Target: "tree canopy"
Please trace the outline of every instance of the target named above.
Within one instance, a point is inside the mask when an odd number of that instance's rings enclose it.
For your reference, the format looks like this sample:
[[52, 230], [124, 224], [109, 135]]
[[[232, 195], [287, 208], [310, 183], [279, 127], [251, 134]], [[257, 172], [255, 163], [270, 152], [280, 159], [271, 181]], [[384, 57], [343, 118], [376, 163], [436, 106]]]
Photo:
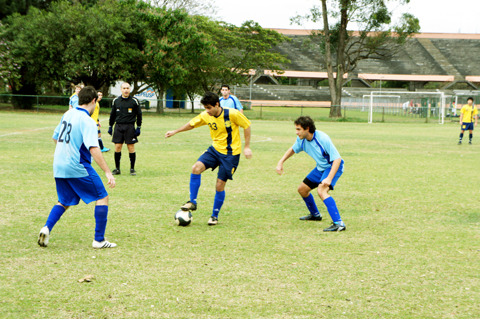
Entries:
[[[310, 43], [316, 44], [320, 54], [323, 58], [327, 70], [332, 104], [330, 117], [341, 117], [341, 102], [342, 86], [344, 82], [343, 75], [354, 70], [361, 59], [387, 59], [393, 56], [406, 41], [410, 37], [420, 30], [419, 19], [408, 13], [404, 13], [398, 22], [392, 22], [393, 11], [389, 11], [387, 6], [388, 2], [396, 2], [404, 5], [411, 0], [339, 0], [329, 1], [330, 7], [327, 7], [327, 0], [321, 0], [323, 6], [312, 8], [309, 15], [292, 17], [292, 23], [302, 24], [304, 20], [319, 23], [322, 27], [311, 32]], [[355, 31], [348, 29], [350, 23], [354, 23], [359, 28]]]
[[98, 88], [112, 84], [119, 79], [134, 83], [134, 93], [142, 89], [136, 86], [137, 81], [152, 86], [162, 93], [169, 87], [190, 95], [219, 87], [223, 83], [244, 83], [248, 81], [247, 74], [250, 69], [280, 69], [279, 65], [288, 61], [282, 56], [269, 50], [287, 38], [274, 31], [265, 29], [252, 21], [247, 21], [240, 27], [216, 21], [204, 16], [192, 16], [186, 10], [152, 6], [145, 2], [133, 0], [100, 0], [93, 5], [88, 1], [59, 1], [51, 3], [46, 11], [31, 6], [25, 16], [15, 12], [4, 20], [4, 25], [0, 27], [0, 53], [7, 64], [17, 66], [8, 73], [5, 64], [0, 65], [0, 74], [7, 74], [14, 93], [37, 94], [40, 86], [52, 81], [62, 81], [68, 83], [83, 83]]

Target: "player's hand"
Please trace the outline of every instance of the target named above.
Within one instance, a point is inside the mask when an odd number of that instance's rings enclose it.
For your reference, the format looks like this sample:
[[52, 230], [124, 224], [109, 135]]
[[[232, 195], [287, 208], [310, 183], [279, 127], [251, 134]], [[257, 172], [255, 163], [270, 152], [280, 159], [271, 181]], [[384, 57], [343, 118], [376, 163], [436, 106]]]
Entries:
[[324, 179], [321, 183], [321, 184], [326, 186], [328, 187], [330, 186], [332, 181], [331, 179], [327, 177], [327, 178]]
[[111, 126], [110, 126], [108, 130], [108, 134], [112, 136], [112, 132], [113, 130]]
[[283, 173], [283, 166], [282, 164], [278, 164], [276, 168], [276, 172], [280, 175], [284, 174]]
[[165, 138], [168, 138], [174, 136], [176, 133], [176, 131], [169, 131], [165, 134]]
[[141, 128], [139, 127], [137, 127], [135, 131], [136, 136], [139, 136], [141, 133]]
[[111, 172], [107, 172], [109, 173], [106, 173], [106, 178], [107, 176], [109, 186], [110, 188], [114, 188], [115, 186], [115, 179]]
[[244, 148], [244, 154], [247, 159], [248, 159], [252, 158], [252, 154], [253, 156], [252, 152], [250, 148]]

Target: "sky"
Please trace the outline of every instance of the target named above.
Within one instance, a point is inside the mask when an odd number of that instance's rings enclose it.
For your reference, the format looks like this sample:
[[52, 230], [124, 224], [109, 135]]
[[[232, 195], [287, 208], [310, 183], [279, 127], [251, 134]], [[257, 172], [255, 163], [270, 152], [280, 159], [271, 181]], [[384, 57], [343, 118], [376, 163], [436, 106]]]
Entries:
[[[415, 16], [420, 20], [421, 32], [436, 33], [480, 33], [480, 0], [411, 0], [409, 4], [398, 8], [398, 2], [390, 1], [393, 4], [392, 9], [396, 7], [394, 18], [404, 12], [409, 12]], [[215, 0], [217, 11], [217, 18], [224, 21], [237, 25], [247, 20], [253, 20], [259, 23], [263, 28], [302, 29], [308, 29], [319, 28], [312, 23], [301, 26], [290, 24], [290, 18], [297, 15], [304, 15], [309, 13], [309, 9], [316, 5], [321, 6], [321, 0]]]

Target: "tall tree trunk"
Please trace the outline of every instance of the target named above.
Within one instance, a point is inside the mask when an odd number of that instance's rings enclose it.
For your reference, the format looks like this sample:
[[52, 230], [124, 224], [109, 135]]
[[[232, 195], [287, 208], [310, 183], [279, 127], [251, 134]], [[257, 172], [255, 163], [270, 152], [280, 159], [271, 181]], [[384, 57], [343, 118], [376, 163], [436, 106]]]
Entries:
[[164, 113], [164, 95], [165, 91], [163, 87], [161, 85], [157, 85], [158, 92], [157, 101], [156, 113]]

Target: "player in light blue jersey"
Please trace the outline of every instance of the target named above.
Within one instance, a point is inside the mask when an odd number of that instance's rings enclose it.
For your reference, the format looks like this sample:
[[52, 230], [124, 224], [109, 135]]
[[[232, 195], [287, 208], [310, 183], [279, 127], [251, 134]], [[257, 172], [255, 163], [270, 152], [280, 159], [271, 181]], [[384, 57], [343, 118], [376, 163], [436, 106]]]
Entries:
[[97, 98], [97, 92], [93, 87], [89, 86], [79, 91], [79, 106], [65, 113], [53, 134], [53, 139], [56, 145], [53, 167], [58, 198], [58, 202], [52, 209], [46, 222], [39, 235], [38, 244], [43, 247], [47, 247], [51, 231], [66, 210], [71, 206], [77, 205], [81, 199], [87, 204], [96, 200], [95, 213], [96, 224], [94, 240], [92, 246], [96, 248], [111, 248], [117, 245], [109, 242], [104, 237], [107, 222], [108, 208], [108, 195], [101, 179], [91, 165], [92, 157], [105, 173], [111, 188], [115, 187], [115, 180], [103, 157], [98, 143], [96, 122], [90, 117], [94, 110]]
[[79, 103], [78, 94], [83, 87], [82, 85], [76, 85], [75, 88], [75, 93], [70, 97], [69, 104], [69, 110], [70, 110], [79, 106], [78, 101]]
[[340, 216], [335, 200], [327, 193], [331, 190], [333, 190], [336, 183], [342, 174], [344, 167], [344, 162], [328, 135], [326, 133], [316, 130], [314, 122], [309, 116], [301, 116], [295, 122], [297, 139], [293, 146], [285, 153], [278, 163], [276, 169], [277, 173], [281, 175], [283, 172], [283, 163], [289, 158], [295, 154], [304, 151], [314, 159], [316, 163], [316, 167], [310, 172], [298, 188], [298, 190], [311, 214], [300, 218], [302, 220], [322, 221], [322, 217], [315, 203], [311, 190], [318, 187], [318, 194], [325, 204], [333, 222], [331, 226], [323, 230], [326, 231], [345, 231], [346, 227]]
[[229, 86], [224, 84], [221, 88], [221, 92], [222, 96], [220, 99], [220, 106], [224, 108], [229, 108], [236, 109], [243, 113], [243, 107], [242, 105], [236, 96], [231, 95], [230, 92]]

